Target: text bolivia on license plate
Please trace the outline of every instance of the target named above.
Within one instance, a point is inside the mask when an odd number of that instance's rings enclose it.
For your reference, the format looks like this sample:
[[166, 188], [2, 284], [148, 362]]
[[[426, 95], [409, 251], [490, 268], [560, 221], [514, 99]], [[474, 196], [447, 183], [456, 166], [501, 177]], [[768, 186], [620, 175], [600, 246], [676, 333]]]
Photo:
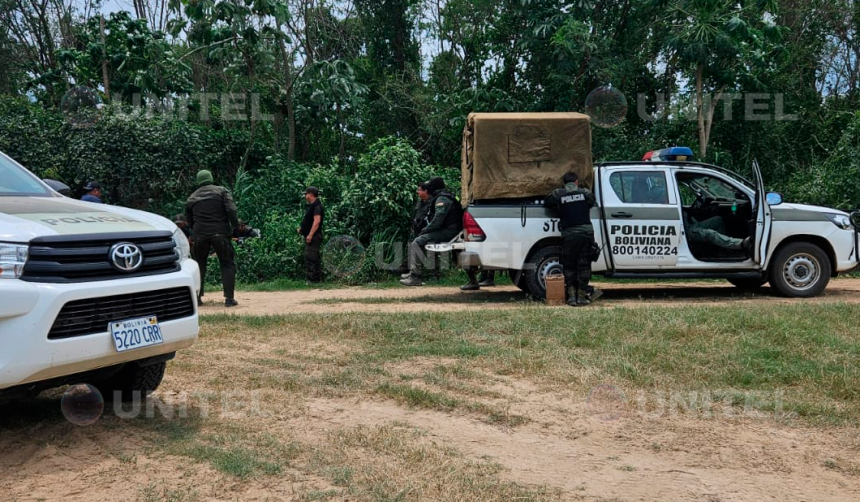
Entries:
[[111, 322], [109, 326], [115, 345], [117, 351], [122, 352], [128, 350], [155, 345], [163, 343], [163, 337], [155, 315], [141, 318]]

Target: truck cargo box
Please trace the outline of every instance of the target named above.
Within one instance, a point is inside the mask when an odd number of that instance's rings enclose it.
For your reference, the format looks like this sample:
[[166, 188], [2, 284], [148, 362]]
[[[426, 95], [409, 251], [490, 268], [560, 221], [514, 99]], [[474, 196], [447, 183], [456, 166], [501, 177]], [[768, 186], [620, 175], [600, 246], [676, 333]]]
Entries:
[[561, 185], [561, 178], [566, 172], [573, 171], [578, 174], [584, 186], [591, 187], [593, 171], [591, 149], [591, 134], [589, 116], [577, 113], [473, 113], [468, 116], [463, 135], [461, 174], [462, 187], [461, 202], [465, 205], [477, 200], [544, 196]]

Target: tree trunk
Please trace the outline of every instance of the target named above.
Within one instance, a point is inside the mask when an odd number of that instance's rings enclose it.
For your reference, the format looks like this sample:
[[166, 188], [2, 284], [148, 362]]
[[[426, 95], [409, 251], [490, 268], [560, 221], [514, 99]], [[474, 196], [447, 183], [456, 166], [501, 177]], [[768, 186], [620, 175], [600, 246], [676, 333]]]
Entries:
[[[706, 148], [709, 143], [714, 119], [715, 109], [718, 103], [722, 98], [725, 85], [722, 85], [714, 97], [711, 99], [706, 112], [705, 119], [705, 131], [704, 135]], [[703, 155], [702, 159], [704, 159]]]
[[340, 139], [339, 154], [339, 158], [343, 163], [345, 156], [345, 130], [343, 113], [342, 108], [340, 103], [336, 103], [336, 110], [338, 118], [338, 126], [340, 130]]
[[704, 65], [698, 62], [696, 70], [696, 101], [697, 123], [697, 129], [699, 141], [699, 160], [704, 161], [707, 151], [707, 140], [704, 116], [703, 91], [703, 79]]
[[288, 136], [288, 147], [287, 160], [291, 162], [295, 160], [296, 132], [296, 126], [295, 113], [293, 99], [293, 89], [294, 81], [292, 73], [293, 67], [293, 61], [288, 55], [284, 41], [282, 38], [279, 45], [283, 67], [282, 70], [284, 74], [286, 93], [285, 102], [286, 100], [286, 112]]
[[108, 68], [108, 63], [106, 49], [105, 22], [104, 15], [100, 15], [100, 35], [102, 47], [102, 72], [104, 89], [106, 102], [111, 102], [110, 87], [110, 82]]

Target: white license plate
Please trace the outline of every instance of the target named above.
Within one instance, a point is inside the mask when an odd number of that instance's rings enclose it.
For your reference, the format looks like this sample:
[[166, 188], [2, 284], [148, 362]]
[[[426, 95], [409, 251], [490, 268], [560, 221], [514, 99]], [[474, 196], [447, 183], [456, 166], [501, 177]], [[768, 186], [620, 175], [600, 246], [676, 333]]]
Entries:
[[161, 344], [163, 343], [163, 337], [155, 315], [127, 320], [110, 322], [109, 327], [117, 352], [121, 352], [144, 347]]

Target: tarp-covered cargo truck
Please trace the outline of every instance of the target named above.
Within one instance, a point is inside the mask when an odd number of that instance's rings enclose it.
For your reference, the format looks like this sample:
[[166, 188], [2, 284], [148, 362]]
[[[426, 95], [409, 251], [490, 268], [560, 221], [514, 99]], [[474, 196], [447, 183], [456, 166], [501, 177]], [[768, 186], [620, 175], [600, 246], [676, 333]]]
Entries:
[[462, 188], [461, 201], [464, 206], [480, 200], [505, 199], [539, 196], [544, 196], [559, 185], [559, 181], [564, 173], [574, 170], [586, 186], [590, 187], [592, 178], [591, 133], [588, 115], [574, 113], [474, 113], [469, 115], [463, 136], [461, 174]]
[[[860, 212], [852, 215], [830, 208], [784, 203], [780, 194], [765, 192], [757, 163], [753, 167], [754, 179], [750, 181], [716, 166], [690, 161], [693, 153], [687, 148], [672, 148], [646, 155], [647, 161], [592, 163], [589, 117], [573, 113], [541, 114], [470, 114], [464, 133], [462, 161], [462, 202], [464, 206], [464, 230], [459, 238], [449, 243], [426, 246], [432, 251], [454, 251], [460, 268], [510, 271], [514, 284], [540, 298], [545, 297], [546, 277], [560, 271], [561, 240], [557, 213], [543, 205], [545, 196], [560, 185], [564, 172], [576, 171], [584, 185], [594, 190], [598, 206], [592, 209], [591, 218], [601, 255], [592, 267], [594, 273], [621, 278], [724, 278], [741, 288], [756, 288], [769, 282], [775, 291], [785, 296], [808, 297], [822, 293], [830, 278], [857, 268], [860, 258], [857, 227], [860, 223]], [[719, 238], [708, 232], [718, 228]]]

